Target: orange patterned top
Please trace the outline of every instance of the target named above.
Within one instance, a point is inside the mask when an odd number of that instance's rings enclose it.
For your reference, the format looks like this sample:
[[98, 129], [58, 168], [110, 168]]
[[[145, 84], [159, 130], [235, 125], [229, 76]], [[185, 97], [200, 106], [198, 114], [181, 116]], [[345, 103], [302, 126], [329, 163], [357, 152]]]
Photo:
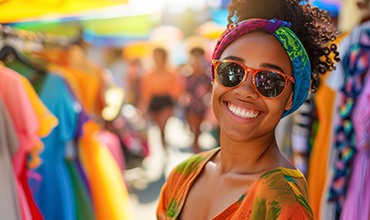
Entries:
[[[313, 214], [307, 199], [307, 184], [303, 175], [299, 170], [277, 167], [262, 174], [237, 200], [221, 213], [212, 219], [214, 220], [239, 219], [313, 219]], [[220, 147], [212, 150], [195, 155], [186, 160], [177, 166], [172, 172], [162, 189], [157, 209], [157, 218], [162, 220], [179, 219], [183, 207], [187, 196], [193, 184], [201, 173], [205, 165], [216, 153], [220, 151]]]

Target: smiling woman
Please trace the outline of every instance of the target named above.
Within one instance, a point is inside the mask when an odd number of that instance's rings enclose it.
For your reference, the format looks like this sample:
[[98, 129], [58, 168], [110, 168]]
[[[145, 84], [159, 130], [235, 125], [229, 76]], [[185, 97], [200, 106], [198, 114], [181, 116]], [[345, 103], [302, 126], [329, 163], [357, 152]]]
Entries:
[[327, 13], [307, 4], [301, 4], [299, 0], [233, 0], [229, 7], [229, 25], [217, 42], [212, 58], [212, 108], [220, 126], [220, 147], [191, 157], [176, 167], [172, 172], [162, 189], [157, 211], [157, 219], [314, 219], [307, 197], [307, 184], [305, 178], [279, 150], [275, 138], [275, 129], [281, 118], [292, 113], [304, 103], [310, 91], [314, 91], [318, 85], [318, 75], [333, 67], [334, 60], [321, 58], [322, 54], [337, 53], [336, 48], [331, 42], [335, 37], [335, 33], [328, 19]]

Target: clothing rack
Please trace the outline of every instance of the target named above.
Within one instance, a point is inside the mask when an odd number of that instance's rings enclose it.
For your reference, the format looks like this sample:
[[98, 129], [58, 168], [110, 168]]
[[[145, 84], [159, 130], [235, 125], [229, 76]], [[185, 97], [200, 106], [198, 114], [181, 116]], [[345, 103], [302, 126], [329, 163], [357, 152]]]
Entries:
[[0, 24], [0, 39], [6, 44], [12, 44], [12, 46], [15, 42], [19, 42], [19, 40], [23, 41], [36, 43], [42, 46], [52, 45], [59, 46], [66, 46], [70, 44], [71, 39], [65, 36], [59, 35], [55, 35], [48, 33], [37, 32], [33, 31], [20, 29], [12, 27], [8, 25], [6, 25]]

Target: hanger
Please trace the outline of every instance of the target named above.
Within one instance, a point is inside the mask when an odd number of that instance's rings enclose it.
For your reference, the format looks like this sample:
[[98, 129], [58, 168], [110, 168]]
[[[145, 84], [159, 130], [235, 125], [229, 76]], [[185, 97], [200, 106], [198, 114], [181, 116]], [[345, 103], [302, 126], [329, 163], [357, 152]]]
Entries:
[[8, 45], [5, 45], [1, 48], [0, 53], [0, 60], [2, 61], [6, 61], [11, 58], [14, 58], [23, 64], [35, 70], [36, 70], [36, 72], [43, 75], [47, 73], [47, 70], [42, 67], [32, 63], [23, 57], [12, 47]]

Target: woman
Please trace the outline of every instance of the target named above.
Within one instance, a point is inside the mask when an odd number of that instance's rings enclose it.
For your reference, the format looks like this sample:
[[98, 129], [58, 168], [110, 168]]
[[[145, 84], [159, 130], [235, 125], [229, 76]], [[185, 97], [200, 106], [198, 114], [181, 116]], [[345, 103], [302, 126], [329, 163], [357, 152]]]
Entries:
[[187, 101], [185, 107], [186, 119], [194, 135], [193, 142], [193, 148], [192, 146], [193, 153], [199, 153], [201, 150], [199, 144], [199, 137], [201, 133], [201, 124], [204, 119], [209, 105], [205, 100], [206, 95], [210, 93], [211, 89], [211, 84], [209, 80], [208, 67], [208, 63], [206, 58], [204, 49], [200, 47], [195, 47], [190, 50], [191, 61], [190, 64], [192, 70], [191, 74], [185, 78], [185, 94], [184, 96]]
[[[217, 42], [212, 59], [212, 75], [213, 79], [212, 106], [221, 129], [220, 136], [221, 147], [193, 156], [176, 167], [172, 172], [162, 189], [157, 210], [157, 219], [314, 219], [307, 197], [307, 185], [304, 177], [279, 150], [274, 135], [275, 128], [281, 118], [293, 112], [305, 101], [311, 87], [312, 92], [318, 85], [318, 75], [333, 67], [331, 59], [319, 59], [325, 54], [336, 53], [335, 45], [328, 44], [335, 38], [334, 29], [330, 25], [327, 14], [306, 4], [302, 4], [297, 0], [233, 0], [229, 7], [229, 26]], [[235, 14], [237, 19], [234, 24], [232, 20]]]
[[165, 127], [169, 118], [173, 115], [174, 108], [178, 98], [183, 90], [183, 84], [181, 79], [174, 70], [169, 67], [168, 62], [168, 54], [166, 50], [158, 47], [153, 50], [153, 56], [154, 66], [152, 70], [143, 75], [141, 82], [141, 99], [139, 104], [139, 108], [145, 116], [146, 114], [156, 123], [160, 130], [162, 143], [165, 151], [166, 149]]

